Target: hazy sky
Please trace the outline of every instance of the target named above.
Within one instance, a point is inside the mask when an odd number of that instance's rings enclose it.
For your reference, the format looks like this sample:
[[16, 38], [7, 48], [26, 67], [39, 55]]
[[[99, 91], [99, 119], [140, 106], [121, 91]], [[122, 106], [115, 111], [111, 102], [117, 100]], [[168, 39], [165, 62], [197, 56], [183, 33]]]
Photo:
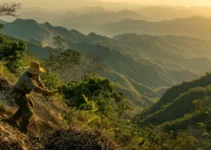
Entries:
[[[98, 0], [0, 0], [0, 3], [11, 2], [20, 2], [24, 5], [22, 6], [32, 6], [37, 7], [35, 6], [42, 7], [49, 7], [47, 8], [54, 7], [64, 7], [64, 6], [68, 7], [68, 5], [73, 6], [74, 6], [75, 3], [82, 4], [100, 1]], [[144, 4], [153, 5], [177, 5], [189, 6], [198, 5], [211, 6], [211, 0], [100, 0], [102, 1], [113, 2], [117, 2], [134, 3]]]
[[144, 4], [157, 5], [184, 5], [182, 6], [186, 5], [184, 6], [200, 5], [205, 5], [203, 6], [211, 5], [211, 0], [128, 0], [130, 1], [126, 0], [104, 0], [102, 1], [117, 2], [127, 2]]

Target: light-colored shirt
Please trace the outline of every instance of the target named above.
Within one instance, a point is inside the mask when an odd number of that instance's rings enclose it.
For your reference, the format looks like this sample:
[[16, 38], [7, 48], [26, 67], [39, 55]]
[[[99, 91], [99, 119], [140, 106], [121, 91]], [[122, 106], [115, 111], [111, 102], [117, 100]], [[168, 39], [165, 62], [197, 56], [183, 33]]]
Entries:
[[[15, 89], [16, 88], [27, 94], [29, 94], [33, 89], [37, 88], [37, 86], [34, 82], [32, 78], [32, 75], [30, 73], [26, 72], [24, 72], [19, 78], [15, 85]], [[37, 80], [39, 80], [38, 78]]]

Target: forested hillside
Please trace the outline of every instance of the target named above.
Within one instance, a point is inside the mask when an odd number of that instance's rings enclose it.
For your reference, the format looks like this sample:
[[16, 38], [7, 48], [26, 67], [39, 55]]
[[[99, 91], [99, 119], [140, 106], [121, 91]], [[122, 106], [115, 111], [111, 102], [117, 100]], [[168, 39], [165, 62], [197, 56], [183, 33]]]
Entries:
[[168, 131], [174, 131], [176, 132], [180, 130], [191, 130], [192, 127], [193, 133], [192, 133], [195, 137], [198, 131], [199, 133], [202, 127], [205, 132], [209, 132], [210, 126], [209, 121], [210, 123], [210, 105], [211, 107], [210, 98], [211, 94], [210, 91], [211, 77], [209, 72], [207, 74], [197, 79], [190, 82], [185, 82], [179, 85], [174, 86], [166, 91], [166, 92], [157, 103], [148, 108], [135, 118], [135, 120], [139, 120], [139, 124], [142, 126], [149, 123], [152, 124], [156, 124]]

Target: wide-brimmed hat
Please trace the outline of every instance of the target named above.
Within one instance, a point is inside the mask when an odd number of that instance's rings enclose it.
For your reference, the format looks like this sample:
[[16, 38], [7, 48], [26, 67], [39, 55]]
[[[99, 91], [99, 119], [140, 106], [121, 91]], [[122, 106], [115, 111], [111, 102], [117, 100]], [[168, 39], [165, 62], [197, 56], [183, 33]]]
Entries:
[[25, 71], [26, 71], [32, 74], [40, 74], [46, 71], [44, 69], [40, 67], [40, 63], [35, 61], [32, 61], [30, 64], [30, 66], [25, 67]]

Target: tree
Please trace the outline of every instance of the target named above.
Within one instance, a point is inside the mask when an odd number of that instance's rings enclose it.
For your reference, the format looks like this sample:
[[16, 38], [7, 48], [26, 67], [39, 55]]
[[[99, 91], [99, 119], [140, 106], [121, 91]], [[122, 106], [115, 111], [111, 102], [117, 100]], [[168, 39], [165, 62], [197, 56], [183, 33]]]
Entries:
[[56, 49], [60, 52], [64, 51], [65, 47], [63, 44], [64, 44], [64, 39], [62, 37], [58, 36], [57, 36], [53, 38], [53, 42], [55, 46], [56, 44]]
[[[14, 3], [10, 4], [6, 3], [2, 5], [0, 5], [0, 16], [6, 16], [4, 15], [11, 16], [17, 16], [16, 11], [21, 8], [21, 4], [19, 3]], [[0, 30], [5, 26], [2, 24], [0, 24]]]
[[58, 36], [54, 38], [54, 43], [57, 47], [56, 50], [58, 50], [54, 53], [52, 53], [49, 49], [50, 57], [45, 60], [45, 63], [47, 67], [51, 70], [60, 74], [60, 78], [64, 81], [67, 80], [69, 72], [69, 68], [75, 65], [81, 64], [80, 63], [81, 57], [80, 53], [71, 49], [66, 49], [65, 51], [65, 47], [63, 45], [64, 40], [60, 37]]
[[105, 68], [105, 66], [100, 59], [95, 53], [87, 53], [84, 57], [82, 61], [81, 62], [80, 67], [82, 68], [83, 76], [84, 77], [85, 77], [91, 73], [101, 70]]
[[14, 3], [10, 4], [6, 3], [2, 5], [0, 5], [0, 16], [5, 16], [3, 15], [12, 16], [17, 16], [16, 11], [21, 8], [21, 4], [19, 3]]

